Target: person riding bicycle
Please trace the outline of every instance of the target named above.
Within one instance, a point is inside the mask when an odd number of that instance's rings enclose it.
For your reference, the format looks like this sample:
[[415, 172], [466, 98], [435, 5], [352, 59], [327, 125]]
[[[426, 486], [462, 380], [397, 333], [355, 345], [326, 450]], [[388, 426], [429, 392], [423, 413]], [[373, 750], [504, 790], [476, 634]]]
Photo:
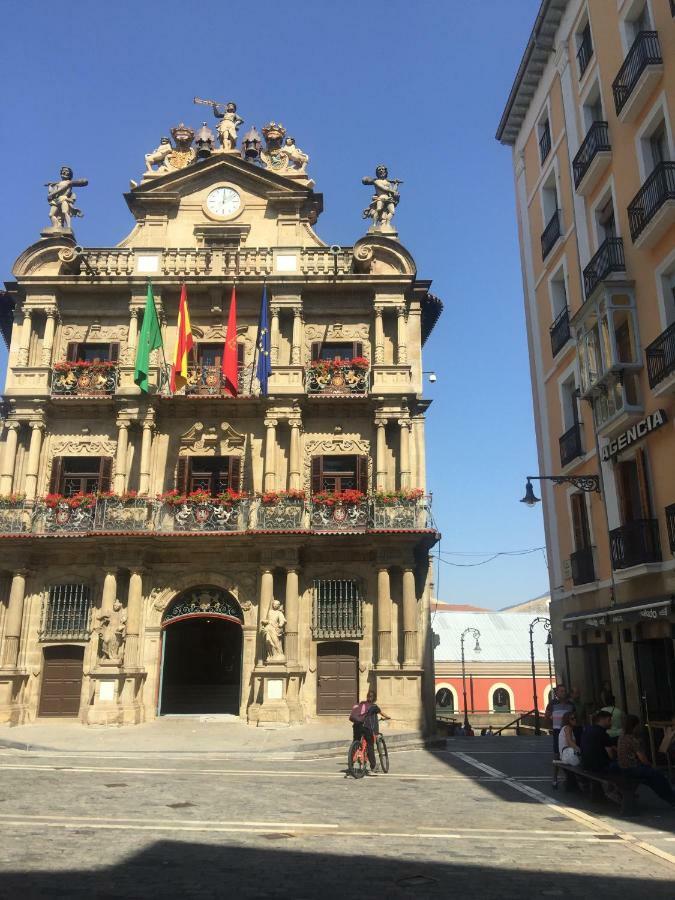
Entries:
[[350, 720], [353, 725], [353, 740], [360, 740], [363, 736], [366, 741], [368, 758], [371, 774], [374, 774], [376, 766], [375, 749], [375, 737], [379, 731], [378, 726], [378, 715], [385, 720], [391, 719], [377, 705], [375, 691], [369, 690], [365, 701], [360, 701], [353, 706], [350, 716]]

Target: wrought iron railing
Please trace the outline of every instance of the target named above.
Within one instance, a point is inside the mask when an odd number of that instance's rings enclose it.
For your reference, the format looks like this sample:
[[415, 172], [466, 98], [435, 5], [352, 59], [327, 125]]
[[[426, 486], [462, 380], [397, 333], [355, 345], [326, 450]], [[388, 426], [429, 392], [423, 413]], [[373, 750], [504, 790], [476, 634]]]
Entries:
[[311, 502], [310, 507], [310, 530], [339, 532], [346, 531], [365, 531], [369, 524], [369, 503], [367, 499], [351, 502], [334, 501], [320, 502]]
[[577, 586], [590, 583], [595, 581], [595, 574], [593, 552], [593, 547], [586, 547], [571, 553], [570, 558], [572, 577], [573, 584]]
[[658, 562], [662, 560], [658, 520], [654, 519], [638, 519], [610, 531], [610, 539], [613, 569], [623, 569], [641, 564]]
[[57, 534], [92, 532], [94, 528], [96, 513], [96, 502], [85, 503], [75, 506], [65, 500], [54, 504], [37, 503], [34, 509], [32, 530], [37, 533]]
[[539, 141], [540, 161], [542, 165], [550, 152], [551, 148], [551, 135], [549, 122], [545, 121]]
[[156, 503], [144, 498], [132, 498], [128, 499], [114, 498], [106, 498], [97, 500], [94, 521], [94, 530], [109, 532], [141, 532], [154, 530], [154, 526]]
[[571, 335], [569, 317], [569, 310], [566, 305], [560, 312], [550, 327], [551, 352], [554, 357], [558, 354], [570, 339]]
[[583, 455], [581, 436], [581, 424], [577, 422], [559, 438], [560, 460], [563, 467], [567, 465], [575, 459]]
[[118, 382], [118, 367], [114, 365], [104, 363], [100, 365], [94, 364], [58, 364], [52, 369], [51, 388], [51, 396], [56, 397], [91, 397], [110, 396], [115, 393]]
[[612, 237], [605, 240], [600, 246], [583, 271], [585, 297], [588, 299], [593, 293], [599, 284], [613, 272], [625, 272], [625, 260], [623, 242], [622, 238]]
[[584, 74], [593, 55], [593, 46], [591, 38], [590, 30], [588, 27], [584, 30], [581, 42], [576, 53], [579, 68], [580, 78]]
[[245, 499], [221, 502], [216, 497], [211, 500], [201, 501], [187, 499], [183, 502], [175, 503], [162, 503], [159, 508], [156, 523], [156, 529], [161, 532], [242, 532], [247, 530], [249, 522], [249, 501]]
[[578, 188], [597, 153], [611, 150], [609, 135], [608, 123], [604, 121], [595, 121], [591, 125], [573, 161], [574, 187]]
[[333, 580], [314, 579], [313, 590], [312, 638], [320, 639], [362, 638], [363, 633], [362, 599], [358, 581], [337, 579]]
[[86, 640], [90, 637], [91, 619], [91, 603], [87, 584], [56, 584], [50, 588], [48, 597], [43, 602], [41, 625], [39, 633], [39, 639], [44, 641], [51, 640]]
[[629, 205], [628, 210], [629, 224], [632, 240], [635, 242], [660, 209], [669, 201], [675, 201], [675, 162], [660, 162], [654, 169]]
[[560, 211], [556, 210], [547, 224], [541, 236], [542, 260], [546, 258], [561, 235], [561, 222]]
[[32, 504], [20, 501], [3, 504], [0, 502], [0, 533], [4, 534], [21, 533], [31, 531]]
[[133, 532], [154, 530], [155, 502], [144, 498], [103, 498], [84, 502], [76, 506], [65, 498], [48, 504], [39, 500], [32, 508], [32, 527], [23, 530], [31, 530], [35, 533], [62, 534], [89, 532]]
[[347, 365], [328, 367], [323, 367], [319, 365], [312, 365], [307, 368], [306, 375], [306, 388], [308, 394], [315, 394], [364, 395], [368, 393], [369, 387], [369, 370], [359, 367]]
[[662, 63], [661, 51], [657, 31], [643, 31], [638, 33], [612, 85], [616, 112], [618, 116], [626, 104], [645, 69], [650, 65]]
[[649, 384], [652, 389], [675, 371], [675, 322], [673, 322], [660, 336], [645, 349]]
[[[188, 366], [187, 375], [187, 382], [182, 392], [186, 396], [222, 396], [225, 392], [225, 379], [220, 367], [209, 365]], [[238, 385], [237, 396], [257, 396], [260, 392], [260, 385], [253, 372], [253, 366], [249, 365], [239, 369], [238, 376]]]
[[675, 554], [675, 504], [672, 504], [665, 508], [666, 521], [669, 541], [669, 546], [672, 553]]
[[371, 526], [376, 529], [395, 530], [415, 530], [429, 527], [430, 507], [430, 497], [423, 497], [418, 499], [412, 499], [404, 498], [391, 501], [375, 499], [371, 501]]
[[267, 503], [262, 500], [258, 501], [255, 507], [255, 527], [260, 530], [298, 530], [306, 528], [306, 505], [304, 500], [295, 498], [282, 498], [273, 503]]

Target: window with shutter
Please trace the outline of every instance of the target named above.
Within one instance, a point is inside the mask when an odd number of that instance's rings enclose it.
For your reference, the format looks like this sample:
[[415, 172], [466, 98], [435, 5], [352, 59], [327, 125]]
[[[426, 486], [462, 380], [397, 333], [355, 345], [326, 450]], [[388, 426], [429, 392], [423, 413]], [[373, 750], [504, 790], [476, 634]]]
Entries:
[[117, 362], [119, 355], [119, 343], [86, 343], [70, 342], [67, 346], [67, 361], [72, 362], [99, 362], [104, 361]]
[[175, 489], [181, 493], [186, 493], [188, 485], [189, 463], [189, 457], [179, 457], [177, 465]]
[[[65, 496], [72, 496], [79, 493], [95, 493], [109, 490], [112, 467], [112, 458], [108, 457], [94, 456], [90, 457], [61, 457], [54, 460], [50, 485], [50, 493], [59, 493]], [[53, 485], [57, 485], [55, 490], [51, 489]]]
[[215, 496], [230, 489], [239, 491], [240, 477], [240, 458], [233, 456], [201, 457], [194, 456], [186, 458], [187, 480], [187, 492], [204, 491]]
[[312, 361], [321, 359], [324, 360], [332, 360], [336, 359], [349, 360], [355, 357], [363, 355], [363, 342], [336, 342], [312, 342]]
[[61, 482], [63, 463], [63, 457], [59, 456], [55, 456], [52, 461], [48, 493], [53, 494], [59, 493], [61, 489]]
[[312, 458], [312, 493], [327, 492], [341, 492], [347, 490], [359, 490], [364, 493], [368, 493], [368, 456], [342, 455], [325, 455]]
[[99, 478], [99, 484], [98, 488], [99, 492], [103, 493], [110, 492], [112, 485], [112, 475], [113, 457], [100, 457]]

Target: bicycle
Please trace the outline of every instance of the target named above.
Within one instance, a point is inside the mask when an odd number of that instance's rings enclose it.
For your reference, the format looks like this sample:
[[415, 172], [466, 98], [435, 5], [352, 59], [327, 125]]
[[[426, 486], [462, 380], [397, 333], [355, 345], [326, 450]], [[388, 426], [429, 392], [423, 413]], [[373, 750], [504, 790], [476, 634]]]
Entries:
[[[349, 774], [358, 779], [365, 776], [368, 768], [368, 745], [365, 735], [362, 735], [360, 739], [354, 739], [350, 745], [348, 756], [348, 766]], [[383, 736], [379, 733], [375, 735], [375, 744], [380, 764], [381, 771], [385, 774], [389, 772], [389, 758], [385, 740]]]

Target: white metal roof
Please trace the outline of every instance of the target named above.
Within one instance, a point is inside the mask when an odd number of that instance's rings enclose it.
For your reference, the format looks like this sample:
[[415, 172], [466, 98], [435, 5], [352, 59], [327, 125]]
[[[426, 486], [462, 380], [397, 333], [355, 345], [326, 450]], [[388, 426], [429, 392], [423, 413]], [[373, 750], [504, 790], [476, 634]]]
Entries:
[[[453, 612], [432, 612], [432, 629], [439, 636], [440, 642], [433, 653], [436, 661], [457, 661], [461, 660], [460, 637], [465, 628], [472, 627], [479, 629], [481, 653], [474, 653], [475, 641], [471, 635], [466, 635], [464, 642], [465, 657], [467, 661], [492, 661], [521, 662], [530, 660], [529, 627], [535, 616], [529, 613]], [[542, 623], [538, 623], [533, 630], [535, 661], [547, 661], [546, 639], [548, 634]]]

